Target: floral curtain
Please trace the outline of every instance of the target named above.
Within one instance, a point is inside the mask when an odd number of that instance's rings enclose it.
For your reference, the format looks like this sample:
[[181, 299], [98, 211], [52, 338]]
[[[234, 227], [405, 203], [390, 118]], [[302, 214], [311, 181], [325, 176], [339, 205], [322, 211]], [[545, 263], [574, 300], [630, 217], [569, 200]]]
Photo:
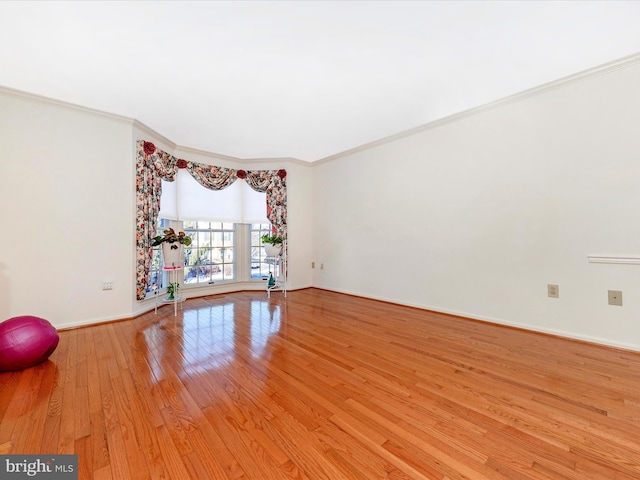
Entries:
[[153, 252], [150, 240], [155, 236], [162, 191], [162, 180], [175, 181], [178, 169], [185, 169], [204, 187], [214, 190], [226, 188], [238, 179], [243, 179], [256, 191], [266, 193], [267, 215], [275, 234], [286, 238], [287, 228], [286, 169], [246, 171], [208, 165], [179, 159], [155, 147], [153, 143], [141, 140], [137, 142], [136, 173], [136, 298], [141, 301], [145, 298]]

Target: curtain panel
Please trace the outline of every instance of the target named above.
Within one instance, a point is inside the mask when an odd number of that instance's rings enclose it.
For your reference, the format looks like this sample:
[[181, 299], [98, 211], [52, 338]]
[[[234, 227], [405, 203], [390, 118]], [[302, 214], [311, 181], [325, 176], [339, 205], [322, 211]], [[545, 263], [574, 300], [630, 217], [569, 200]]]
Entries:
[[286, 170], [239, 170], [198, 163], [179, 159], [168, 153], [156, 148], [154, 144], [140, 139], [137, 143], [136, 168], [136, 297], [140, 301], [145, 298], [153, 252], [151, 242], [155, 235], [162, 191], [162, 180], [175, 181], [178, 169], [184, 169], [204, 187], [213, 190], [220, 190], [226, 188], [238, 179], [243, 179], [255, 190], [261, 193], [266, 193], [266, 204], [267, 216], [275, 234], [286, 238], [287, 228]]

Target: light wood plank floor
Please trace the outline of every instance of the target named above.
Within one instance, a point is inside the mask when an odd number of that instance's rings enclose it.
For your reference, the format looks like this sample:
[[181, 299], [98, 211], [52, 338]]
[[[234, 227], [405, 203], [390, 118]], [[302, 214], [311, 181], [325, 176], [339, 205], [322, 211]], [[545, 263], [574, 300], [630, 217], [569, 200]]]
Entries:
[[0, 453], [78, 453], [81, 479], [379, 479], [542, 479], [603, 480], [640, 478], [640, 355], [313, 289], [290, 292], [286, 300], [277, 292], [268, 301], [264, 292], [248, 292], [188, 300], [176, 318], [170, 305], [132, 320], [61, 332], [61, 343], [48, 362], [24, 371], [0, 374]]

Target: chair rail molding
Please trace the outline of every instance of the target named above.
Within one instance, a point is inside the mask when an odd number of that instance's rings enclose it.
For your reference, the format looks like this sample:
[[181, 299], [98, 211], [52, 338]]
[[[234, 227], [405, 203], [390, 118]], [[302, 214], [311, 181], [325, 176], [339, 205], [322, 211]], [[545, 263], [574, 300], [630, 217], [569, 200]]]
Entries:
[[604, 255], [588, 255], [587, 258], [589, 263], [619, 264], [635, 264], [640, 265], [640, 256], [632, 256], [628, 255], [626, 256]]

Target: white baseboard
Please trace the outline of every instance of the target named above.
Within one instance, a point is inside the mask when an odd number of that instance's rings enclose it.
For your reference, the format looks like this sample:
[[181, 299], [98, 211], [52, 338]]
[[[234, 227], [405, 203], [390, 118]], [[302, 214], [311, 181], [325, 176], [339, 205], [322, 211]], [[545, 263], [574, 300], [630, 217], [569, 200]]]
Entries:
[[640, 346], [634, 344], [623, 342], [616, 342], [606, 339], [585, 335], [578, 333], [552, 329], [546, 329], [524, 323], [512, 322], [506, 320], [460, 311], [444, 309], [427, 305], [401, 302], [395, 299], [378, 296], [373, 296], [354, 291], [317, 287], [329, 291], [382, 301], [389, 303], [406, 306], [439, 313], [451, 315], [463, 318], [516, 328], [538, 333], [552, 335], [568, 339], [581, 341], [604, 346], [618, 348], [636, 352], [640, 352]]

